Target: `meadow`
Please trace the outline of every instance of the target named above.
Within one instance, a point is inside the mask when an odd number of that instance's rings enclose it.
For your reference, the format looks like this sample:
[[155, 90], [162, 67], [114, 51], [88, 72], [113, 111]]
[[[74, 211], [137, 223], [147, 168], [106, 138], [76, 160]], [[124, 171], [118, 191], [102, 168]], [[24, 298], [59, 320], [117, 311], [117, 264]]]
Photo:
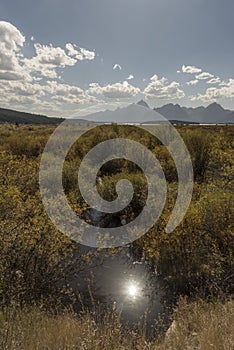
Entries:
[[[166, 205], [160, 218], [146, 235], [131, 244], [132, 255], [144, 257], [150, 269], [157, 269], [157, 275], [171, 304], [171, 319], [172, 325], [168, 332], [162, 326], [155, 339], [148, 339], [143, 326], [139, 326], [134, 329], [123, 327], [118, 314], [110, 309], [99, 313], [100, 305], [93, 305], [93, 309], [85, 307], [79, 315], [75, 314], [72, 307], [75, 296], [65, 282], [68, 274], [74, 274], [74, 267], [82, 272], [84, 268], [93, 258], [88, 254], [78, 261], [79, 244], [75, 243], [56, 229], [48, 217], [42, 205], [38, 179], [40, 159], [45, 145], [55, 126], [45, 125], [30, 126], [26, 125], [2, 124], [0, 128], [0, 319], [0, 349], [140, 349], [218, 349], [234, 349], [234, 307], [232, 299], [234, 288], [233, 261], [234, 245], [233, 216], [234, 198], [233, 194], [234, 164], [233, 156], [234, 134], [234, 126], [178, 126], [177, 130], [181, 135], [190, 153], [194, 171], [194, 189], [192, 201], [187, 213], [181, 224], [170, 234], [165, 233], [165, 227], [176, 199], [177, 191], [177, 174], [175, 165], [166, 148], [149, 134], [133, 126], [110, 125], [98, 127], [88, 132], [77, 142], [73, 145], [66, 158], [63, 169], [63, 183], [66, 196], [76, 214], [84, 218], [87, 207], [82, 198], [77, 185], [77, 174], [79, 165], [87, 152], [99, 142], [118, 137], [127, 138], [143, 143], [159, 160], [167, 180], [168, 195]], [[115, 198], [115, 184], [122, 178], [128, 178], [132, 183], [135, 191], [140, 196], [134, 196], [132, 201], [126, 209], [125, 214], [130, 221], [140, 213], [145, 202], [146, 190], [145, 178], [139, 169], [130, 162], [118, 159], [105, 165], [100, 169], [99, 176], [102, 180], [102, 186], [98, 187], [104, 199], [111, 200]], [[115, 254], [115, 249], [111, 249], [111, 254]], [[104, 225], [109, 225], [108, 218]]]

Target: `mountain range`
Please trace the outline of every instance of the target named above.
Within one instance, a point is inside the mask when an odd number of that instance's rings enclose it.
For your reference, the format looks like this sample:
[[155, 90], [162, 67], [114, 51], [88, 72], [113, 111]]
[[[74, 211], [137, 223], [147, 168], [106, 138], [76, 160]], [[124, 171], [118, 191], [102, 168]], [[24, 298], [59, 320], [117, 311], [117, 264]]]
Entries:
[[[113, 111], [108, 110], [87, 115], [82, 118], [75, 118], [78, 122], [83, 124], [88, 122], [103, 123], [110, 123], [114, 122], [119, 123], [130, 123], [128, 124], [140, 123], [145, 124], [162, 122], [162, 116], [168, 120], [175, 123], [186, 123], [191, 124], [195, 123], [202, 124], [234, 124], [234, 111], [227, 110], [217, 103], [213, 103], [206, 107], [201, 106], [196, 108], [181, 107], [180, 105], [170, 103], [158, 108], [151, 109], [145, 101], [142, 100], [137, 103], [123, 108], [118, 108]], [[0, 123], [36, 124], [60, 124], [64, 119], [62, 118], [54, 118], [41, 115], [15, 111], [13, 110], [0, 108]]]
[[182, 121], [182, 122], [208, 124], [225, 124], [234, 123], [234, 111], [226, 110], [220, 105], [216, 103], [212, 103], [207, 107], [199, 106], [201, 107], [193, 108], [182, 107], [178, 104], [172, 105], [174, 104], [168, 104], [164, 106], [159, 108], [155, 108], [154, 110], [162, 115], [169, 120]]
[[226, 110], [220, 105], [216, 103], [212, 103], [207, 107], [202, 107], [192, 108], [182, 107], [177, 104], [167, 104], [162, 107], [151, 109], [145, 101], [141, 100], [136, 104], [132, 104], [123, 108], [119, 108], [114, 111], [110, 111], [108, 110], [87, 115], [82, 118], [90, 122], [107, 123], [115, 122], [120, 123], [157, 123], [162, 121], [162, 116], [171, 122], [180, 123], [217, 124], [227, 124], [234, 123], [234, 111]]

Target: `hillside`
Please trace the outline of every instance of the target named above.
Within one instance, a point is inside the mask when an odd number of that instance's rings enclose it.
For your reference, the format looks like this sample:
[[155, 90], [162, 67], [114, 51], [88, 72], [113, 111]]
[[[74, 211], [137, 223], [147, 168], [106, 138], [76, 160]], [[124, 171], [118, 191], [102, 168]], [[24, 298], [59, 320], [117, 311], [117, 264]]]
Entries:
[[61, 123], [64, 119], [60, 118], [46, 117], [48, 116], [34, 114], [7, 109], [0, 108], [0, 123], [8, 123], [29, 124], [56, 124]]

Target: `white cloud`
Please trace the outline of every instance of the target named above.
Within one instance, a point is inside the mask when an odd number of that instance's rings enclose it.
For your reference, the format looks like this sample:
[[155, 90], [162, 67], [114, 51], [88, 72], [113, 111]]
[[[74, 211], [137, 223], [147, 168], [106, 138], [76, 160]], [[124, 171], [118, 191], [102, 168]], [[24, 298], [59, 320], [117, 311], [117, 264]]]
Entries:
[[[60, 110], [62, 108], [61, 104], [62, 105], [66, 104], [66, 109], [69, 105], [74, 108], [78, 105], [82, 105], [92, 103], [97, 103], [98, 100], [93, 96], [89, 95], [87, 92], [76, 86], [65, 84], [58, 83], [57, 81], [48, 81], [47, 84], [42, 85], [36, 82], [31, 83], [24, 81], [7, 81], [9, 82], [0, 83], [0, 87], [1, 101], [2, 105], [7, 105], [16, 106], [25, 105], [30, 111], [34, 105], [34, 107], [38, 106], [37, 114], [40, 109], [45, 107], [47, 111], [51, 114], [51, 112], [54, 108], [55, 105], [60, 106]], [[45, 100], [42, 99], [46, 99], [48, 104], [45, 105]], [[49, 109], [49, 103], [52, 104]]]
[[1, 103], [3, 105], [10, 106], [15, 106], [19, 107], [23, 105], [28, 105], [29, 109], [33, 105], [37, 105], [40, 101], [41, 97], [45, 96], [45, 92], [43, 90], [43, 86], [33, 83], [21, 80], [23, 81], [7, 81], [0, 83]]
[[88, 50], [84, 48], [78, 48], [77, 45], [69, 43], [67, 43], [66, 46], [67, 52], [68, 50], [68, 55], [74, 57], [78, 60], [93, 60], [95, 57], [95, 52], [93, 51]]
[[201, 73], [197, 75], [196, 74], [196, 79], [201, 80], [206, 80], [214, 77], [215, 76], [207, 72], [203, 72]]
[[[35, 96], [9, 96], [8, 100], [7, 98], [7, 103], [11, 105], [13, 105], [11, 104], [21, 106], [23, 105], [32, 105], [39, 104], [40, 102], [40, 100]], [[28, 106], [27, 107], [28, 110]]]
[[85, 91], [79, 87], [66, 84], [62, 84], [57, 82], [58, 81], [49, 81], [46, 86], [45, 89], [51, 96], [52, 100], [56, 100], [59, 103], [79, 104], [83, 104], [93, 102], [97, 102], [97, 99], [93, 96], [90, 95]]
[[32, 83], [34, 84], [25, 81], [22, 81], [18, 82], [10, 82], [8, 83], [8, 87], [13, 93], [13, 90], [15, 95], [24, 96], [34, 96], [41, 97], [45, 95], [44, 86], [41, 85], [37, 83]]
[[76, 48], [76, 45], [70, 44], [72, 43], [67, 43], [66, 46], [65, 46], [68, 52], [68, 55], [71, 56], [75, 56], [79, 54], [79, 52]]
[[216, 88], [217, 87], [214, 87], [208, 88], [204, 94], [199, 94], [196, 96], [191, 97], [192, 102], [193, 101], [197, 101], [199, 100], [201, 101], [208, 102], [215, 101], [223, 99], [230, 99], [234, 98], [234, 79], [229, 79], [229, 81], [224, 86]]
[[[43, 109], [49, 112], [56, 112], [63, 109], [62, 105], [66, 103], [66, 109], [71, 111], [79, 105], [87, 105], [91, 103], [97, 103], [101, 100], [89, 94], [79, 87], [60, 83], [56, 81], [51, 81], [48, 79], [59, 79], [62, 69], [68, 66], [74, 66], [80, 60], [93, 60], [95, 57], [95, 52], [69, 44], [66, 45], [66, 49], [59, 47], [54, 47], [52, 44], [48, 45], [34, 44], [35, 52], [34, 56], [30, 58], [25, 57], [21, 50], [25, 42], [25, 38], [16, 27], [7, 22], [0, 21], [0, 86], [1, 102], [2, 106], [19, 109], [19, 110], [26, 109], [29, 111], [35, 110], [37, 113]], [[29, 40], [34, 41], [33, 35]]]
[[92, 60], [95, 58], [95, 53], [94, 51], [90, 51], [86, 49], [82, 48], [80, 48], [81, 54], [83, 55], [83, 59]]
[[78, 96], [83, 95], [84, 92], [85, 91], [80, 88], [76, 86], [70, 86], [72, 85], [58, 83], [57, 81], [48, 81], [46, 88], [46, 89], [50, 94], [60, 96], [64, 96], [69, 94], [74, 96]]
[[62, 48], [58, 47], [53, 47], [51, 44], [50, 46], [44, 45], [38, 43], [34, 45], [36, 51], [36, 55], [35, 60], [42, 64], [51, 65], [56, 67], [60, 67], [71, 66], [75, 65], [76, 61], [75, 59], [68, 56]]
[[22, 80], [24, 77], [23, 73], [17, 72], [13, 72], [4, 70], [0, 70], [0, 80]]
[[20, 58], [21, 56], [19, 51], [24, 44], [25, 40], [24, 36], [20, 32], [16, 27], [9, 23], [4, 21], [0, 21], [0, 80], [19, 80], [23, 78], [24, 74], [23, 70], [20, 64]]
[[95, 83], [90, 84], [90, 87], [88, 91], [89, 93], [94, 94], [103, 95], [103, 96], [108, 98], [117, 99], [128, 98], [133, 97], [140, 93], [140, 89], [135, 87], [131, 85], [127, 82], [126, 81], [122, 83], [119, 83], [111, 84], [104, 86], [100, 86], [99, 84]]
[[182, 68], [182, 72], [185, 73], [193, 74], [202, 72], [202, 69], [194, 66], [187, 66], [183, 65]]
[[166, 78], [162, 77], [164, 78], [159, 79], [157, 75], [153, 75], [155, 76], [151, 77], [151, 81], [146, 88], [145, 87], [144, 93], [147, 99], [169, 99], [167, 100], [174, 99], [180, 99], [184, 97], [185, 96], [184, 91], [180, 88], [180, 84], [179, 83], [174, 81], [170, 83], [168, 83]]
[[0, 41], [1, 49], [11, 51], [11, 50], [16, 51], [18, 51], [20, 45], [21, 48], [25, 42], [25, 38], [16, 27], [9, 23], [4, 21], [0, 21]]
[[54, 47], [51, 45], [42, 45], [37, 42], [34, 46], [36, 53], [36, 55], [30, 59], [24, 57], [24, 63], [30, 73], [32, 73], [35, 77], [35, 74], [50, 79], [54, 79], [58, 78], [57, 69], [60, 68], [64, 68], [68, 66], [72, 66], [76, 65], [78, 60], [93, 60], [95, 57], [95, 52], [93, 52], [83, 48], [76, 49], [76, 46], [68, 43], [66, 46], [68, 53], [64, 52], [66, 51], [60, 47]]
[[131, 80], [135, 78], [134, 77], [132, 74], [130, 74], [127, 79], [127, 80]]
[[[43, 78], [54, 79], [59, 78], [57, 70], [59, 68], [64, 68], [68, 66], [74, 66], [78, 60], [93, 60], [95, 57], [95, 51], [90, 51], [84, 48], [77, 48], [76, 45], [69, 44], [65, 45], [68, 52], [67, 54], [64, 49], [60, 47], [54, 47], [52, 44], [48, 45], [43, 45], [39, 43], [34, 43], [35, 55], [31, 58], [25, 58], [21, 51], [20, 51], [25, 42], [25, 38], [15, 26], [7, 22], [0, 21], [0, 80], [25, 80], [30, 81], [34, 80], [37, 81]], [[34, 41], [34, 37], [32, 35], [30, 41]]]
[[229, 82], [229, 80], [227, 81], [221, 81], [219, 84], [219, 86], [227, 86]]
[[189, 86], [194, 86], [195, 85], [200, 81], [196, 79], [194, 80], [192, 80], [185, 83]]
[[76, 64], [77, 60], [67, 55], [63, 49], [59, 47], [53, 47], [52, 45], [46, 46], [48, 45], [42, 45], [37, 42], [34, 46], [37, 55], [29, 59], [24, 57], [24, 63], [29, 72], [33, 74], [37, 73], [38, 74], [49, 79], [53, 79], [57, 78], [57, 74], [56, 69], [59, 68], [63, 68], [67, 66], [73, 66]]
[[120, 64], [116, 64], [113, 66], [113, 70], [122, 70], [122, 68]]
[[213, 78], [208, 81], [207, 80], [207, 84], [217, 84], [221, 83], [221, 81], [219, 77], [215, 77], [217, 78]]
[[29, 97], [38, 99], [43, 96], [45, 96], [46, 92], [44, 90], [44, 86], [41, 85], [37, 83], [32, 83], [25, 81], [21, 80], [23, 81], [8, 81], [0, 83], [0, 91], [2, 99], [7, 100], [12, 100], [12, 97], [16, 98], [20, 100], [20, 99], [24, 100], [24, 98]]

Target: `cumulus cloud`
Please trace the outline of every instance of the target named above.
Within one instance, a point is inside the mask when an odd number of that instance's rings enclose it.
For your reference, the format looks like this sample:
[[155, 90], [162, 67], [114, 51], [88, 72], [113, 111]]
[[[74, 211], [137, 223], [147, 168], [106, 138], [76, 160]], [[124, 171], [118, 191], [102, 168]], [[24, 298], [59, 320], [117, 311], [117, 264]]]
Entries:
[[80, 51], [83, 56], [83, 59], [92, 60], [95, 58], [95, 53], [94, 51], [90, 51], [86, 49], [82, 48], [80, 48]]
[[53, 47], [52, 45], [46, 46], [48, 45], [42, 45], [37, 42], [34, 46], [37, 55], [29, 59], [25, 57], [24, 62], [25, 66], [30, 73], [38, 73], [42, 76], [52, 79], [56, 78], [57, 76], [56, 68], [63, 68], [67, 66], [73, 66], [76, 64], [77, 60], [67, 55], [63, 49], [59, 47]]
[[75, 59], [68, 56], [62, 48], [58, 47], [53, 47], [51, 44], [50, 46], [44, 45], [38, 43], [34, 45], [36, 51], [36, 55], [35, 60], [37, 60], [39, 63], [44, 64], [60, 67], [71, 66], [75, 65], [76, 61]]
[[[55, 79], [60, 79], [59, 69], [63, 69], [68, 66], [75, 66], [79, 60], [93, 60], [95, 57], [95, 52], [83, 48], [79, 48], [75, 45], [67, 44], [65, 49], [58, 47], [54, 47], [52, 44], [48, 45], [43, 45], [39, 43], [33, 43], [35, 54], [30, 58], [25, 57], [22, 52], [22, 48], [25, 43], [25, 38], [19, 30], [13, 25], [7, 22], [0, 21], [0, 84], [1, 104], [6, 107], [13, 106], [20, 109], [22, 105], [26, 108], [31, 111], [35, 108], [37, 112], [42, 109], [49, 111], [58, 111], [62, 104], [66, 104], [67, 110], [72, 110], [77, 104], [82, 105], [93, 103], [98, 103], [98, 99], [79, 87], [55, 81]], [[32, 45], [35, 37], [31, 36], [30, 40]]]
[[196, 74], [196, 79], [201, 80], [206, 80], [214, 77], [215, 76], [210, 73], [206, 72], [203, 72], [201, 73], [197, 75]]
[[20, 58], [21, 56], [19, 51], [24, 44], [25, 38], [16, 27], [9, 23], [4, 21], [0, 21], [0, 80], [19, 80], [23, 78], [24, 74], [23, 70], [20, 64]]
[[113, 99], [117, 99], [128, 98], [133, 97], [140, 93], [140, 89], [135, 87], [131, 85], [126, 81], [122, 83], [109, 84], [105, 86], [101, 86], [97, 83], [94, 83], [90, 84], [90, 88], [89, 88], [88, 92], [92, 94], [102, 95], [105, 97]]
[[194, 66], [189, 66], [189, 65], [187, 66], [183, 65], [182, 68], [182, 72], [185, 73], [193, 74], [202, 72], [202, 69]]
[[48, 81], [46, 88], [49, 93], [59, 95], [65, 95], [70, 94], [76, 96], [82, 95], [84, 91], [79, 87], [66, 84], [59, 83], [56, 81]]
[[213, 78], [207, 81], [207, 84], [217, 84], [221, 83], [221, 81], [219, 77], [214, 77], [216, 78]]
[[71, 56], [75, 56], [79, 54], [79, 52], [75, 47], [77, 46], [70, 43], [67, 43], [66, 46], [67, 52], [68, 50], [68, 55]]
[[191, 100], [194, 101], [201, 100], [199, 101], [210, 102], [215, 101], [223, 99], [232, 99], [234, 96], [234, 79], [229, 79], [229, 81], [224, 85], [220, 87], [212, 87], [208, 88], [204, 94], [199, 94], [196, 96], [191, 97]]
[[76, 45], [75, 44], [67, 43], [66, 46], [67, 51], [69, 56], [74, 57], [78, 60], [93, 60], [95, 57], [95, 52], [93, 51], [88, 50], [84, 48], [80, 48]]
[[113, 70], [122, 70], [122, 68], [120, 64], [116, 64], [113, 66]]
[[66, 46], [67, 53], [60, 47], [53, 47], [53, 45], [42, 45], [37, 42], [34, 46], [36, 53], [36, 55], [30, 59], [26, 58], [24, 59], [24, 63], [28, 70], [32, 73], [36, 73], [42, 76], [47, 78], [52, 79], [58, 78], [57, 69], [60, 68], [64, 68], [68, 66], [72, 66], [76, 65], [77, 61], [88, 60], [93, 60], [95, 57], [95, 52], [93, 52], [83, 48], [76, 49], [76, 46], [69, 43]]
[[85, 91], [79, 87], [66, 84], [62, 84], [57, 82], [58, 81], [49, 81], [46, 86], [45, 89], [51, 96], [52, 100], [56, 100], [59, 103], [79, 104], [83, 104], [93, 102], [97, 102], [97, 99], [93, 96], [90, 95]]
[[41, 97], [45, 95], [44, 86], [41, 85], [37, 83], [32, 83], [34, 84], [25, 81], [22, 81], [18, 82], [9, 82], [8, 85], [8, 90], [9, 88], [12, 92], [13, 90], [15, 94], [21, 96], [34, 96]]
[[40, 101], [41, 97], [45, 96], [45, 91], [43, 91], [43, 87], [41, 85], [21, 80], [16, 81], [10, 81], [0, 82], [1, 104], [9, 107], [13, 105], [16, 106], [29, 105], [31, 108], [31, 105], [37, 105]]
[[20, 80], [24, 78], [24, 77], [23, 73], [19, 72], [14, 72], [3, 70], [1, 71], [0, 69], [0, 80]]
[[0, 21], [0, 41], [1, 49], [5, 50], [9, 50], [17, 51], [19, 50], [19, 46], [22, 47], [25, 41], [25, 38], [16, 27], [9, 23], [4, 21]]
[[200, 81], [196, 79], [194, 80], [192, 80], [185, 83], [189, 86], [194, 86], [195, 85]]
[[179, 83], [174, 81], [170, 83], [168, 83], [167, 79], [163, 77], [163, 78], [159, 79], [157, 75], [153, 75], [155, 76], [151, 77], [151, 81], [145, 89], [143, 93], [144, 93], [147, 99], [169, 99], [167, 100], [176, 99], [180, 99], [184, 97], [185, 96], [184, 91], [180, 88], [180, 84]]

